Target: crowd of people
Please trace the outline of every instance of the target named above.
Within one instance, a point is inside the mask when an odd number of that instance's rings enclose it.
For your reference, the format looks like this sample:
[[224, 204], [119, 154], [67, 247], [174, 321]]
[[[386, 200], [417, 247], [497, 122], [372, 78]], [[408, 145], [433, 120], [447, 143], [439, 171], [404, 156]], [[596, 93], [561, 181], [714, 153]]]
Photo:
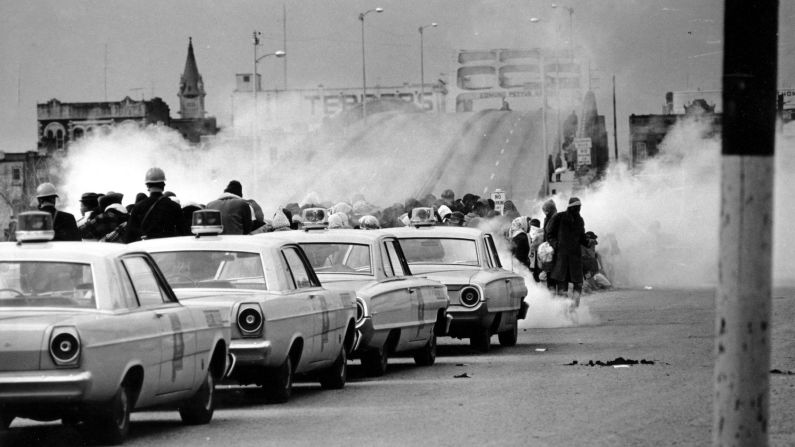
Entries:
[[[570, 198], [566, 210], [559, 212], [551, 198], [542, 205], [543, 220], [521, 215], [511, 200], [503, 204], [502, 213], [498, 212], [494, 201], [474, 194], [465, 194], [459, 198], [448, 188], [438, 198], [431, 193], [420, 199], [409, 198], [404, 202], [381, 208], [367, 201], [360, 195], [336, 204], [309, 197], [301, 203], [289, 203], [268, 217], [254, 199], [244, 198], [242, 184], [232, 179], [218, 197], [204, 204], [190, 202], [182, 203], [173, 192], [166, 190], [166, 176], [162, 169], [155, 167], [146, 172], [144, 181], [148, 194], [138, 193], [133, 203], [123, 204], [123, 194], [112, 191], [105, 193], [85, 192], [80, 196], [80, 218], [56, 208], [58, 193], [53, 183], [43, 183], [37, 187], [38, 209], [53, 216], [54, 240], [69, 241], [91, 240], [115, 243], [129, 243], [137, 240], [189, 235], [193, 212], [202, 209], [220, 210], [224, 234], [248, 234], [299, 229], [303, 224], [302, 210], [320, 208], [326, 211], [328, 228], [359, 228], [364, 229], [387, 228], [410, 225], [413, 209], [432, 208], [437, 225], [478, 227], [487, 223], [504, 235], [516, 260], [528, 269], [536, 282], [545, 282], [551, 292], [568, 297], [571, 283], [574, 306], [578, 306], [583, 287], [587, 290], [610, 288], [610, 282], [605, 275], [600, 256], [596, 251], [597, 237], [592, 231], [586, 232], [584, 221], [580, 214], [581, 202], [577, 197]], [[13, 241], [13, 229], [9, 228], [6, 238]]]

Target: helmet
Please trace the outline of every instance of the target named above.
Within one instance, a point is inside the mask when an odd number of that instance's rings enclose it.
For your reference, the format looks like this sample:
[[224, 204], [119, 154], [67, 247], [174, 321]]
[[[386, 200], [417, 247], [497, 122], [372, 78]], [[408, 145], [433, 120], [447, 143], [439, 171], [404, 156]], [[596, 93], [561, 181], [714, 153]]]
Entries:
[[57, 191], [55, 187], [52, 183], [46, 182], [48, 183], [43, 183], [38, 186], [36, 190], [36, 198], [42, 198], [52, 196], [58, 196]]
[[149, 169], [146, 173], [145, 178], [145, 183], [149, 184], [150, 183], [158, 183], [166, 181], [165, 174], [163, 170], [157, 167], [154, 167]]

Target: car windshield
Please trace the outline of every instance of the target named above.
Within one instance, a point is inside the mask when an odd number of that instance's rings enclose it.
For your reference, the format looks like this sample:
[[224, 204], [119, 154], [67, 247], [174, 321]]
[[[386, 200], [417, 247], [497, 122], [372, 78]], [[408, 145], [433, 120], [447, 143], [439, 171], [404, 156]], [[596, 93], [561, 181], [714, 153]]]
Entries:
[[364, 244], [334, 243], [306, 243], [301, 245], [307, 255], [312, 266], [317, 273], [336, 273], [334, 274], [347, 273], [367, 275], [372, 275], [370, 251], [369, 246]]
[[34, 261], [0, 261], [0, 307], [56, 307], [79, 308], [96, 308], [95, 292], [91, 265], [79, 263]]
[[261, 257], [259, 253], [224, 251], [176, 251], [155, 253], [152, 254], [172, 288], [219, 288], [267, 290]]
[[475, 266], [479, 266], [476, 243], [474, 240], [466, 239], [444, 238], [409, 238], [400, 240], [401, 246], [407, 260], [410, 265], [432, 264], [442, 264]]

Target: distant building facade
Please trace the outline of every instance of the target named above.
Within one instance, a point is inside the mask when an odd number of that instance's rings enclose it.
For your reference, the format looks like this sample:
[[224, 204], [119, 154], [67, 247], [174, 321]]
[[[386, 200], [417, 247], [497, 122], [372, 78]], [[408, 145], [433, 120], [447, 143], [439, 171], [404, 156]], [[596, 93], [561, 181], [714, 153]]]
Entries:
[[192, 45], [190, 38], [184, 73], [181, 78], [178, 96], [180, 100], [180, 118], [171, 118], [169, 106], [159, 97], [137, 101], [127, 97], [117, 102], [80, 102], [68, 103], [53, 99], [37, 105], [38, 133], [38, 148], [49, 153], [66, 149], [69, 144], [95, 132], [108, 132], [111, 127], [128, 123], [143, 127], [149, 125], [162, 125], [172, 127], [181, 133], [185, 139], [193, 143], [199, 143], [203, 137], [216, 134], [219, 130], [214, 117], [206, 117], [204, 102], [205, 93], [203, 82], [198, 70]]
[[[8, 228], [10, 223], [20, 212], [31, 209], [31, 201], [35, 194], [36, 187], [41, 183], [48, 180], [48, 158], [45, 154], [34, 151], [19, 153], [0, 153], [0, 226], [5, 232]], [[0, 235], [0, 240], [6, 240], [8, 235], [4, 233]]]

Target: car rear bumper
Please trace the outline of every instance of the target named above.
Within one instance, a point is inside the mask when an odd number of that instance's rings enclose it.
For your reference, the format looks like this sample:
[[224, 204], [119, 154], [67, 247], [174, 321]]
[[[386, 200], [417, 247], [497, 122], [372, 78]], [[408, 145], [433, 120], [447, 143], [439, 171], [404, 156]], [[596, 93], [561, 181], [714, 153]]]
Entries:
[[6, 404], [10, 403], [41, 402], [58, 402], [79, 401], [84, 399], [92, 381], [92, 374], [88, 371], [60, 370], [46, 371], [4, 372], [0, 373], [0, 403]]
[[229, 350], [232, 360], [232, 364], [226, 376], [232, 375], [235, 368], [243, 366], [265, 366], [272, 348], [272, 344], [270, 340], [254, 339], [240, 339], [231, 341]]

